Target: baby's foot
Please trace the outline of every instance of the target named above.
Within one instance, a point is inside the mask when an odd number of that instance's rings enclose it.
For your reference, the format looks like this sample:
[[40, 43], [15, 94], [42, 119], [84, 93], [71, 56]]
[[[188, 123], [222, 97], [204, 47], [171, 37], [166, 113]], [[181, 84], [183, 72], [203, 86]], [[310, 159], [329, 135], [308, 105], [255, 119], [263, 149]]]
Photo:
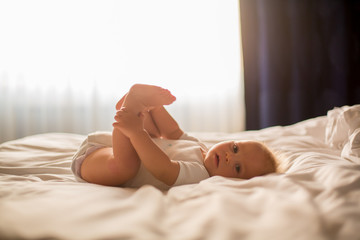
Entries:
[[164, 105], [168, 105], [175, 101], [176, 97], [172, 95], [170, 91], [166, 89], [154, 85], [134, 84], [130, 89], [123, 103], [123, 107], [126, 107], [132, 109], [137, 112], [140, 112], [144, 110], [152, 107]]

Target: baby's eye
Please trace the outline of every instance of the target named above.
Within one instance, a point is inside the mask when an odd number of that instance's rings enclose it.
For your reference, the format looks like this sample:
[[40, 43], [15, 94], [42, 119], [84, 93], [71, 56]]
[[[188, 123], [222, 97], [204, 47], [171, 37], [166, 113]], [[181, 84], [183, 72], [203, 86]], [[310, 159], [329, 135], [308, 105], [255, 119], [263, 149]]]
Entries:
[[236, 164], [235, 167], [237, 173], [240, 173], [241, 168], [240, 164]]
[[235, 154], [236, 153], [238, 152], [238, 147], [235, 143], [233, 146], [233, 150]]

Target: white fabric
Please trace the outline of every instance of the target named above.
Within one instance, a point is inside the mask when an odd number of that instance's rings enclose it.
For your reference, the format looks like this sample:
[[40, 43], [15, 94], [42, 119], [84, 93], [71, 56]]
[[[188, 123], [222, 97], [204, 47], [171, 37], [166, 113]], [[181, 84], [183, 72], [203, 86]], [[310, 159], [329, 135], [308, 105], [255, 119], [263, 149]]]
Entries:
[[203, 163], [203, 157], [200, 148], [202, 148], [206, 151], [206, 146], [200, 142], [197, 138], [191, 136], [185, 133], [177, 140], [153, 139], [156, 144], [168, 155], [170, 159], [178, 162], [180, 166], [179, 174], [176, 181], [173, 186], [177, 186], [187, 184], [195, 183], [199, 183], [200, 181], [210, 177]]
[[[356, 161], [342, 157], [343, 148], [334, 147], [326, 141], [326, 128], [331, 117], [323, 116], [285, 127], [273, 127], [257, 131], [251, 131], [228, 134], [222, 133], [192, 133], [209, 146], [220, 141], [234, 139], [254, 139], [263, 141], [273, 149], [282, 153], [287, 170], [285, 174], [274, 174], [256, 177], [250, 180], [230, 179], [216, 176], [206, 179], [199, 183], [174, 187], [167, 191], [162, 191], [152, 186], [144, 186], [138, 189], [109, 187], [77, 182], [70, 169], [71, 159], [85, 137], [80, 135], [54, 133], [32, 136], [0, 145], [0, 239], [193, 239], [217, 240], [222, 239], [287, 239], [358, 239], [360, 226], [360, 166], [358, 157], [351, 155]], [[343, 122], [339, 121], [332, 127], [340, 129]], [[354, 137], [348, 144], [353, 146], [358, 137]], [[360, 132], [358, 127], [352, 134]]]
[[111, 133], [109, 132], [93, 132], [95, 133], [90, 133], [85, 139], [80, 146], [77, 152], [74, 154], [71, 166], [71, 169], [75, 176], [78, 181], [83, 182], [85, 182], [84, 181], [81, 175], [80, 169], [83, 162], [86, 157], [87, 156], [96, 150], [100, 148], [107, 147], [111, 147], [112, 145], [112, 140]]
[[326, 143], [338, 149], [342, 149], [341, 156], [347, 159], [356, 163], [360, 163], [359, 159], [360, 155], [360, 105], [356, 105], [352, 106], [344, 106], [340, 108], [336, 108], [328, 112], [328, 122], [326, 128]]
[[327, 113], [328, 118], [328, 122], [326, 128], [326, 142], [332, 146], [340, 149], [346, 144], [350, 136], [356, 129], [360, 128], [360, 105], [356, 105], [351, 107], [346, 106], [339, 108], [335, 108]]

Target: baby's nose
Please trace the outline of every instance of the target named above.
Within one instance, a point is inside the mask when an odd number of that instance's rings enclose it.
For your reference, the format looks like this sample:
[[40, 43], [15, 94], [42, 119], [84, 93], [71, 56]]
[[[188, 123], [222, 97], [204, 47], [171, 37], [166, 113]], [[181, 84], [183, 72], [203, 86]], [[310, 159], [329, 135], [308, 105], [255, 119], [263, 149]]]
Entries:
[[229, 163], [230, 159], [230, 155], [227, 151], [225, 154], [226, 159], [226, 163]]

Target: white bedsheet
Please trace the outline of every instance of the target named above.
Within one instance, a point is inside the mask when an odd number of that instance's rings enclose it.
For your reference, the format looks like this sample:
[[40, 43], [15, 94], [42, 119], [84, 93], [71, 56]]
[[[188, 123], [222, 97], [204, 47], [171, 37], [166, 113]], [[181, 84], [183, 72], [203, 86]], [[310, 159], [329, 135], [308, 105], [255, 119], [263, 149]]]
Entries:
[[70, 170], [71, 158], [85, 136], [60, 133], [52, 133], [32, 136], [0, 144], [0, 239], [209, 239], [213, 240], [230, 239], [360, 239], [360, 139], [359, 106], [334, 109], [326, 116], [311, 119], [286, 127], [274, 127], [261, 130], [228, 134], [224, 133], [193, 133], [210, 145], [222, 140], [235, 139], [257, 139], [265, 142], [275, 149], [284, 153], [284, 161], [287, 170], [285, 174], [273, 174], [248, 180], [228, 179], [221, 177], [213, 177], [205, 180], [198, 184], [175, 187], [164, 193], [151, 186], [144, 186], [139, 189], [108, 187], [85, 183], [76, 182]]

